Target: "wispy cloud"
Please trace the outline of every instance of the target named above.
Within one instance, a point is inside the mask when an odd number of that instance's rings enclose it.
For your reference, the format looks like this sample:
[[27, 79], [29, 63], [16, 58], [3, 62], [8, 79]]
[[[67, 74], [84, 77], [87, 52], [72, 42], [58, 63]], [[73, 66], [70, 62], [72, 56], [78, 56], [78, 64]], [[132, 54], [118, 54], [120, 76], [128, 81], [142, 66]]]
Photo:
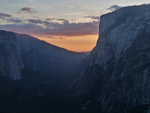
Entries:
[[112, 5], [114, 6], [109, 6], [111, 7], [107, 8], [107, 10], [114, 11], [119, 9], [123, 7], [118, 5]]
[[22, 21], [22, 20], [15, 18], [11, 18], [7, 19], [7, 22], [17, 23], [21, 23]]
[[98, 16], [85, 16], [85, 18], [88, 18], [99, 21], [100, 17]]
[[36, 24], [46, 24], [47, 21], [43, 21], [39, 19], [29, 19], [27, 20], [29, 23]]
[[21, 8], [18, 12], [19, 13], [23, 13], [34, 14], [38, 12], [33, 8], [29, 7], [25, 7]]
[[[15, 32], [28, 34], [42, 36], [46, 36], [50, 38], [54, 38], [54, 36], [58, 37], [62, 37], [66, 36], [70, 37], [73, 36], [92, 35], [98, 34], [99, 21], [99, 17], [97, 16], [87, 16], [83, 18], [90, 18], [91, 20], [87, 22], [80, 22], [76, 21], [74, 22], [67, 19], [61, 18], [41, 18], [37, 16], [37, 18], [30, 16], [29, 15], [30, 19], [24, 18], [21, 17], [23, 16], [18, 16], [18, 14], [16, 18], [15, 14], [9, 15], [11, 14], [1, 13], [0, 14], [0, 19], [4, 19], [3, 20], [6, 24], [0, 25], [0, 29], [7, 30]], [[37, 12], [32, 8], [28, 7], [24, 7], [19, 10], [19, 13], [27, 13], [32, 14]], [[61, 39], [63, 38], [58, 38]]]
[[94, 22], [79, 23], [65, 23], [61, 24], [57, 23], [50, 23], [46, 25], [46, 29], [44, 30], [45, 34], [49, 35], [53, 35], [68, 36], [75, 36], [86, 35], [97, 34], [98, 32], [98, 28], [99, 22], [97, 21], [92, 21]]
[[[4, 25], [0, 25], [0, 29], [8, 30], [18, 32], [30, 34], [44, 35], [55, 36], [73, 36], [88, 35], [97, 34], [98, 32], [99, 21], [95, 21], [82, 23], [69, 23], [69, 20], [65, 22], [61, 23], [55, 22], [50, 22], [45, 20], [41, 20], [35, 19], [37, 20], [31, 19], [26, 23], [25, 23], [15, 24], [17, 23], [12, 24]], [[20, 22], [19, 19], [18, 22]], [[17, 22], [17, 20], [15, 21]]]
[[0, 19], [4, 19], [7, 18], [12, 17], [12, 15], [5, 13], [0, 13]]

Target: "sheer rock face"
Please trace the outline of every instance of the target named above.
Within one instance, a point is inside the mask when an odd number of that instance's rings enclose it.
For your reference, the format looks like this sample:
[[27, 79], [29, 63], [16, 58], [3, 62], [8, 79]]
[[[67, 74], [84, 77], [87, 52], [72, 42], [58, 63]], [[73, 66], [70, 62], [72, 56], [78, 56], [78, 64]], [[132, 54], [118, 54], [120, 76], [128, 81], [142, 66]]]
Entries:
[[135, 6], [122, 8], [114, 12], [102, 16], [100, 20], [100, 24], [99, 39], [96, 46], [89, 57], [88, 65], [86, 69], [82, 73], [80, 77], [77, 81], [75, 86], [78, 90], [76, 94], [77, 96], [86, 95], [91, 95], [88, 101], [92, 98], [92, 100], [95, 99], [99, 104], [100, 111], [103, 113], [128, 113], [132, 111], [145, 110], [149, 108], [150, 102], [150, 42], [150, 5], [143, 5], [141, 6]]
[[23, 63], [20, 52], [18, 46], [17, 39], [15, 34], [10, 32], [0, 31], [0, 75], [4, 76], [8, 76], [13, 79], [18, 80], [16, 79], [20, 79], [21, 75], [20, 77], [20, 71], [23, 67]]

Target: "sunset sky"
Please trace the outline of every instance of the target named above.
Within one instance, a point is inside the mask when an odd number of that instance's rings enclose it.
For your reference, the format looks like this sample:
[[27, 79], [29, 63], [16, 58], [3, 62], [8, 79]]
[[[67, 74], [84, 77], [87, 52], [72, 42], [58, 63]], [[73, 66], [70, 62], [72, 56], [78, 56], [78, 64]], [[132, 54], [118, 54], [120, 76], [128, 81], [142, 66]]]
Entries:
[[148, 0], [5, 0], [1, 0], [0, 7], [0, 30], [4, 30], [15, 31], [13, 32], [28, 34], [36, 37], [42, 40], [44, 40], [55, 45], [74, 51], [90, 51], [95, 45], [98, 37], [99, 17], [101, 15], [106, 13], [117, 9], [124, 6], [150, 3], [150, 1]]

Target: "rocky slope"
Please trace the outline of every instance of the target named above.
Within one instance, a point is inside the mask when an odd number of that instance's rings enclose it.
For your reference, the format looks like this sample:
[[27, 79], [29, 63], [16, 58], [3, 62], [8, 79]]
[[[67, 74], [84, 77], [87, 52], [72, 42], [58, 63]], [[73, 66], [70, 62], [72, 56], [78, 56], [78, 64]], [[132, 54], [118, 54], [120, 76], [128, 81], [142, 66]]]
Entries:
[[95, 113], [97, 112], [102, 113], [128, 113], [132, 112], [139, 113], [149, 113], [148, 110], [150, 106], [150, 72], [150, 11], [150, 5], [144, 5], [140, 6], [135, 6], [122, 8], [114, 12], [104, 15], [100, 19], [100, 25], [99, 38], [96, 46], [90, 55], [88, 59], [88, 64], [85, 70], [81, 74], [79, 78], [75, 81], [76, 95], [77, 97], [83, 96], [83, 97], [87, 96], [83, 105], [82, 109], [87, 112], [91, 112], [96, 109]]
[[59, 74], [62, 78], [65, 75], [67, 79], [67, 76], [70, 77], [74, 70], [79, 68], [78, 66], [82, 60], [83, 60], [86, 55], [83, 53], [77, 53], [68, 51], [62, 48], [60, 48], [37, 39], [28, 35], [17, 34], [15, 33], [4, 31], [0, 31], [0, 74], [4, 76], [8, 76], [15, 80], [20, 79], [22, 74], [22, 70], [30, 70], [51, 76], [55, 77], [56, 79]]
[[16, 79], [20, 79], [21, 76], [19, 75], [21, 74], [20, 71], [24, 66], [23, 63], [20, 52], [18, 46], [17, 39], [14, 33], [9, 32], [9, 33], [4, 31], [0, 31], [0, 75], [7, 76], [8, 76], [16, 80]]

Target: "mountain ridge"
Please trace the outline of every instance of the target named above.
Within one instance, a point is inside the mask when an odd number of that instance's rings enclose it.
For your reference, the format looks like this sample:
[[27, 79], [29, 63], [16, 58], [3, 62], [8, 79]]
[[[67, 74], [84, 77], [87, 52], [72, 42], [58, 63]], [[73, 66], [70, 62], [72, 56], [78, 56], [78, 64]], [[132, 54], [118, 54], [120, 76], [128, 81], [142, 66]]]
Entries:
[[134, 113], [132, 112], [141, 113], [148, 113], [150, 94], [149, 85], [150, 63], [149, 65], [150, 58], [149, 54], [150, 46], [150, 14], [149, 9], [150, 11], [150, 5], [142, 5], [140, 6], [136, 6], [126, 7], [105, 15], [101, 17], [100, 21], [100, 25], [99, 38], [96, 46], [89, 56], [88, 64], [85, 70], [83, 70], [79, 77], [76, 81], [76, 85], [72, 88], [76, 89], [76, 97], [82, 97], [87, 96], [85, 103], [86, 107], [85, 112], [92, 112], [92, 108], [98, 110], [94, 113], [100, 112], [105, 113], [121, 113], [119, 112], [128, 113]]
[[[42, 73], [54, 73], [56, 76], [58, 73], [61, 74], [65, 73], [68, 74], [65, 71], [74, 70], [71, 68], [75, 68], [80, 62], [79, 58], [83, 59], [86, 55], [85, 53], [72, 52], [62, 48], [55, 46], [44, 41], [42, 41], [34, 37], [28, 35], [24, 35], [6, 31], [1, 30], [0, 33], [1, 39], [5, 39], [6, 40], [1, 40], [1, 46], [3, 42], [9, 40], [9, 43], [16, 47], [15, 53], [13, 51], [12, 55], [13, 54], [17, 53], [18, 57], [12, 56], [15, 57], [17, 61], [20, 59], [22, 63], [22, 68], [20, 68], [18, 66], [17, 73], [19, 74], [11, 74], [14, 76], [16, 75], [16, 78], [13, 79], [17, 80], [15, 79], [20, 79], [21, 75], [20, 71], [23, 68], [28, 68], [35, 71], [42, 71]], [[11, 57], [9, 54], [11, 50], [9, 50], [7, 55], [3, 57], [8, 57], [8, 55], [11, 59]], [[7, 69], [7, 67], [4, 68], [6, 68], [5, 72], [6, 72], [10, 69], [14, 70], [11, 68]], [[13, 34], [13, 36], [9, 38], [9, 34]], [[6, 61], [3, 63], [0, 64], [4, 65], [2, 64], [7, 64]], [[14, 61], [10, 60], [11, 61], [7, 60], [10, 63]], [[14, 68], [18, 65], [12, 64], [15, 66], [13, 66]], [[13, 43], [12, 43], [11, 39], [14, 39]], [[7, 46], [7, 43], [4, 45]], [[7, 38], [7, 39], [5, 38], [6, 36]], [[16, 58], [20, 57], [19, 58], [19, 59]], [[16, 61], [14, 62], [15, 64], [16, 62]], [[67, 68], [68, 66], [68, 70]], [[61, 69], [62, 67], [63, 69]], [[62, 70], [64, 69], [64, 71]], [[11, 73], [10, 71], [9, 73]], [[2, 57], [2, 54], [1, 55]], [[50, 69], [51, 68], [53, 69]], [[59, 70], [61, 71], [58, 71]]]

